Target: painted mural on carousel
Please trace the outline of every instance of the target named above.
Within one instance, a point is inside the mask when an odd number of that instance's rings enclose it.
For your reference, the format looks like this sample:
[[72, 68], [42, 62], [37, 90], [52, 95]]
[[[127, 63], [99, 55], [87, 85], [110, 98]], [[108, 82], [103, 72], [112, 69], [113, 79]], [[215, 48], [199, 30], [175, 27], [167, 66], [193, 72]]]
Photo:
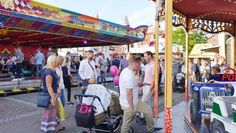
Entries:
[[[81, 26], [86, 28], [98, 30], [102, 32], [116, 33], [119, 34], [134, 37], [140, 38], [144, 38], [146, 30], [147, 30], [147, 26], [140, 26], [136, 28], [132, 28], [129, 26], [125, 26], [114, 23], [104, 20], [98, 18], [92, 17], [71, 11], [66, 10], [51, 6], [31, 0], [1, 0], [0, 3], [0, 9], [12, 11], [22, 14], [33, 16], [41, 18], [44, 18], [58, 22], [65, 26]], [[35, 25], [39, 26], [43, 23], [39, 23]], [[62, 27], [57, 27], [60, 28]]]

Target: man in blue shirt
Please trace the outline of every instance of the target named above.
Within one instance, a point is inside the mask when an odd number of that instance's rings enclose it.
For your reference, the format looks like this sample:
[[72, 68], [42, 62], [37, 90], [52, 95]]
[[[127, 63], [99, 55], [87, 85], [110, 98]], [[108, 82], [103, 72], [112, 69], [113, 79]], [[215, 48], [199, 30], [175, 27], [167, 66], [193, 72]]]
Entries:
[[118, 55], [115, 55], [113, 61], [112, 60], [112, 65], [116, 66], [118, 69], [120, 65], [120, 60], [118, 59]]
[[35, 55], [36, 65], [36, 71], [37, 75], [36, 73], [37, 77], [41, 76], [42, 68], [44, 60], [45, 62], [45, 58], [43, 54], [42, 52], [41, 54], [41, 49], [39, 49], [41, 48], [37, 49], [37, 54]]

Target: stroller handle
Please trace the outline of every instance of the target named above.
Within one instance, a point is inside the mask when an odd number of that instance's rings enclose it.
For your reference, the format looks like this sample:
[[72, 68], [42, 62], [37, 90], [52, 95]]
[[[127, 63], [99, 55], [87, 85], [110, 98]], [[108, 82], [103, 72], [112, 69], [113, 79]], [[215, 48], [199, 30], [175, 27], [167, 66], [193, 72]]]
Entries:
[[78, 94], [74, 95], [74, 98], [77, 99], [77, 98], [90, 97], [96, 99], [97, 99], [101, 102], [100, 98], [99, 97], [95, 95], [91, 95], [81, 94]]

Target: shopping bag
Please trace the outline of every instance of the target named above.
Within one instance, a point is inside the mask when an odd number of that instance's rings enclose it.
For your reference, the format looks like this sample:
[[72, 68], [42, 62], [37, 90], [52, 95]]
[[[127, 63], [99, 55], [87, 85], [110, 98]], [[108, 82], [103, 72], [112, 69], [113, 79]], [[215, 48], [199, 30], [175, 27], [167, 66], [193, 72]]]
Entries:
[[59, 97], [58, 100], [58, 117], [60, 121], [64, 121], [66, 116], [65, 115], [65, 111], [61, 101]]
[[56, 107], [55, 107], [51, 105], [48, 106], [50, 107], [45, 108], [45, 110], [43, 112], [41, 124], [41, 133], [47, 133], [51, 131], [52, 132], [54, 132], [56, 130], [57, 122], [57, 118], [56, 120], [57, 115], [57, 111]]

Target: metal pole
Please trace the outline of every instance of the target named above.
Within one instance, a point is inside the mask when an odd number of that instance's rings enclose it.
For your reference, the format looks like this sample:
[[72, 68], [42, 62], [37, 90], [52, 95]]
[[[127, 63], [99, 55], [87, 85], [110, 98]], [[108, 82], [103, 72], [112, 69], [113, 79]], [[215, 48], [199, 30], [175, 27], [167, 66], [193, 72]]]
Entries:
[[236, 42], [236, 23], [234, 23], [234, 43], [233, 43], [231, 48], [232, 48], [231, 54], [231, 58], [230, 67], [233, 68], [235, 67], [235, 58], [232, 57], [235, 57], [235, 52], [236, 48], [235, 50]]
[[[159, 15], [159, 10], [156, 10], [155, 28], [155, 71], [154, 86], [154, 117], [157, 118], [158, 116], [158, 79], [159, 73], [158, 69], [159, 71], [158, 67], [159, 65], [158, 60], [159, 56], [158, 58], [159, 46], [159, 18], [158, 13]], [[158, 1], [156, 1], [156, 8], [158, 5]]]
[[130, 52], [130, 46], [131, 45], [127, 44], [127, 51]]
[[173, 4], [173, 0], [166, 0], [165, 3], [165, 34], [166, 32], [165, 40], [166, 44], [165, 45], [165, 69], [165, 97], [164, 95], [165, 101], [165, 133], [172, 133], [172, 57], [172, 20]]
[[189, 56], [188, 51], [189, 53], [189, 46], [188, 48], [189, 44], [189, 30], [188, 26], [189, 24], [189, 20], [187, 17], [186, 22], [187, 23], [186, 26], [187, 26], [185, 30], [186, 38], [186, 42], [185, 46], [186, 44], [185, 57], [185, 101], [188, 102], [189, 100], [189, 96], [188, 92], [189, 94], [188, 90], [189, 88], [188, 89], [189, 79], [188, 81], [189, 75], [189, 70], [188, 72], [189, 68], [189, 61], [188, 63]]

